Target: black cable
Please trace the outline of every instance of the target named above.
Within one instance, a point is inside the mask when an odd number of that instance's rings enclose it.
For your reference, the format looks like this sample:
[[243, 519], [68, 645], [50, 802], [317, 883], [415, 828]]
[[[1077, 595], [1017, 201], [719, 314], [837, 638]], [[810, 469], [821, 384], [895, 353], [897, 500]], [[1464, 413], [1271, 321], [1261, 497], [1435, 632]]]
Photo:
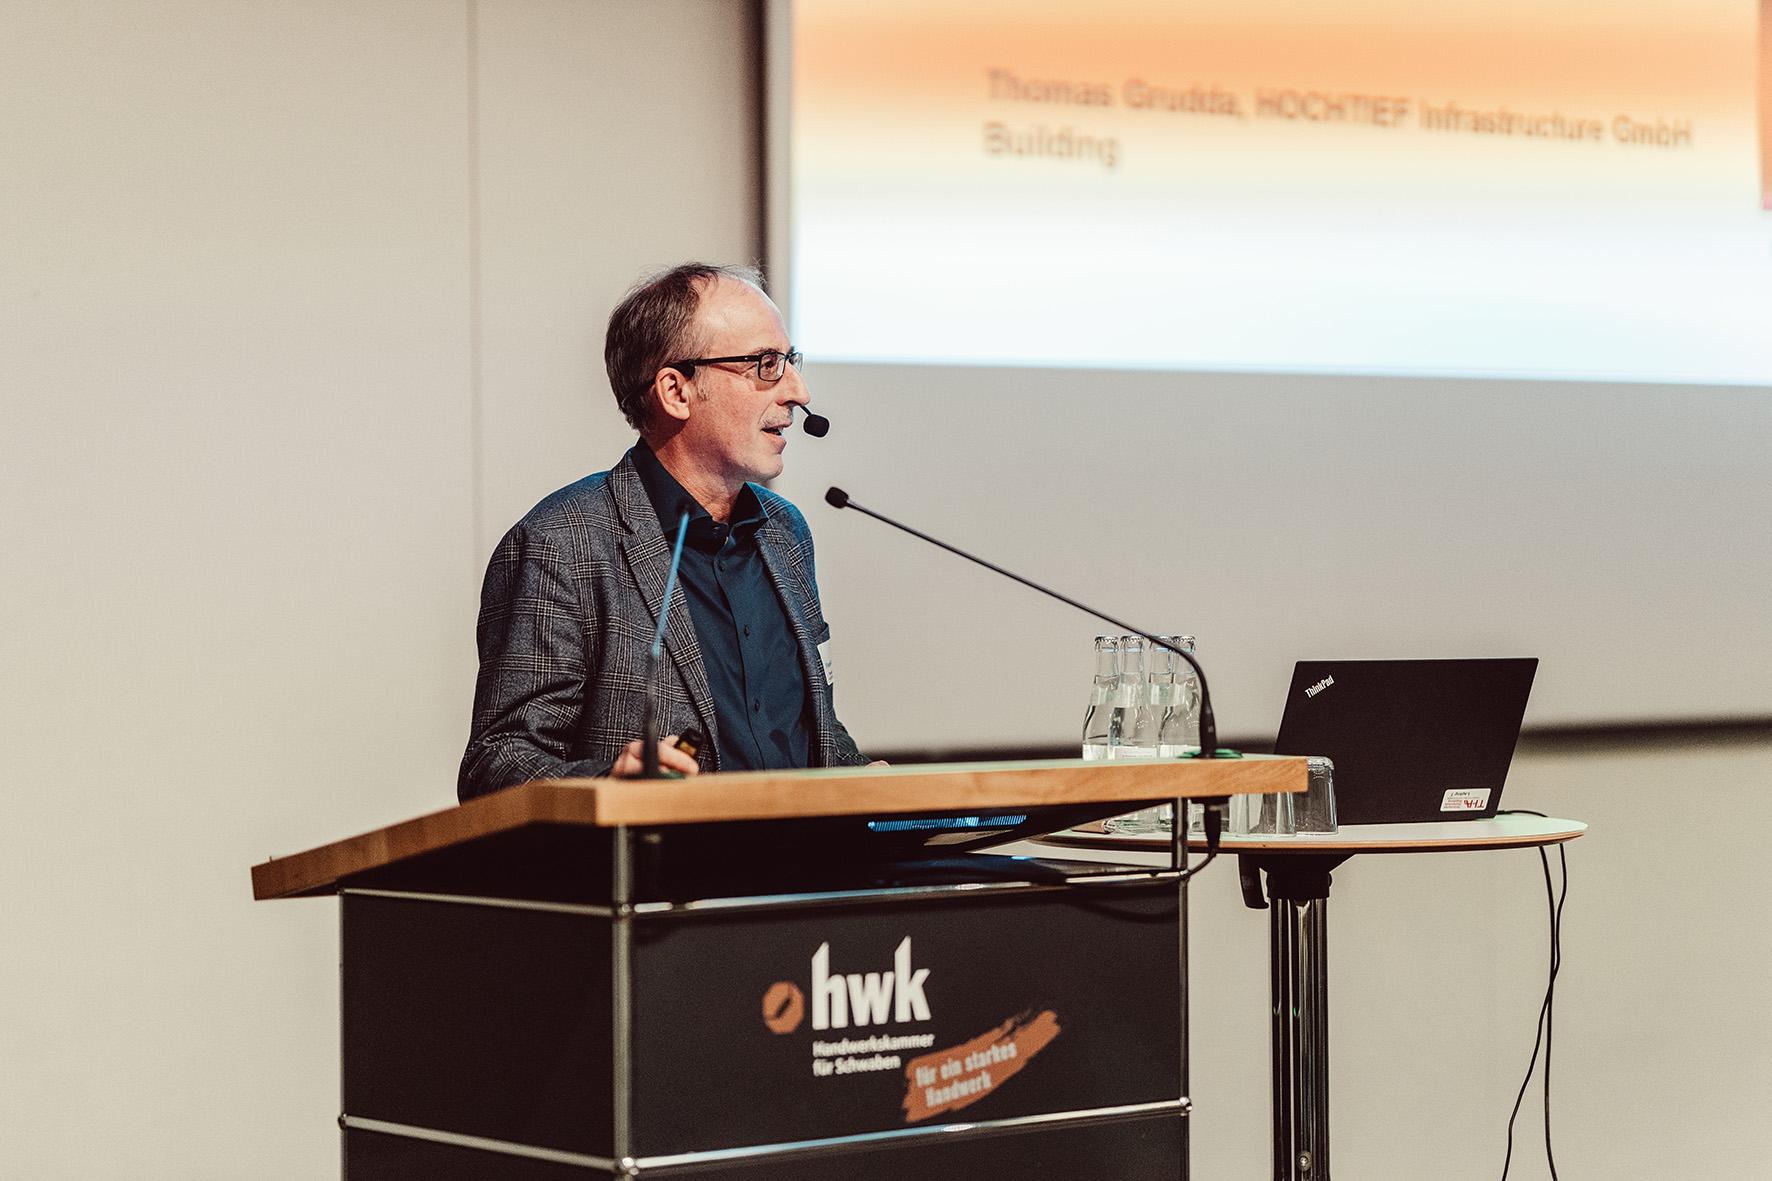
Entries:
[[[1180, 880], [1186, 882], [1201, 872], [1215, 859], [1219, 852], [1225, 811], [1228, 801], [1211, 799], [1202, 801], [1202, 832], [1206, 842], [1207, 851], [1204, 859], [1194, 866], [1185, 869]], [[1183, 801], [1179, 800], [1175, 802], [1173, 824], [1186, 824], [1186, 808]], [[1185, 865], [1185, 839], [1182, 846], [1184, 851], [1182, 859]]]
[[1178, 880], [1183, 881], [1190, 881], [1210, 864], [1218, 854], [1217, 849], [1209, 852], [1200, 862], [1186, 869]]
[[[1179, 883], [1189, 882], [1215, 860], [1219, 853], [1223, 821], [1223, 802], [1215, 800], [1210, 804], [1203, 806], [1203, 830], [1207, 845], [1206, 857], [1192, 866], [1185, 866], [1185, 852], [1183, 856], [1183, 867], [1175, 880]], [[1123, 881], [1090, 883], [1090, 889], [1105, 886], [1143, 884], [1132, 880]], [[1185, 823], [1185, 801], [1178, 801], [1173, 823]], [[1088, 882], [1087, 876], [1077, 879], [1082, 882]]]
[[[1546, 848], [1538, 848], [1546, 889], [1549, 930], [1550, 958], [1547, 984], [1538, 1019], [1533, 1050], [1507, 1125], [1507, 1146], [1501, 1181], [1506, 1181], [1511, 1164], [1514, 1126], [1542, 1047], [1545, 1056], [1542, 1078], [1546, 1157], [1552, 1180], [1558, 1180], [1552, 1144], [1551, 1115], [1551, 1056], [1554, 1031], [1554, 989], [1561, 962], [1560, 930], [1562, 913], [1568, 890], [1566, 849], [1559, 845], [1558, 849], [1561, 874], [1561, 888], [1554, 890]], [[1525, 814], [1545, 818], [1545, 814], [1523, 809], [1515, 809], [1499, 814]]]

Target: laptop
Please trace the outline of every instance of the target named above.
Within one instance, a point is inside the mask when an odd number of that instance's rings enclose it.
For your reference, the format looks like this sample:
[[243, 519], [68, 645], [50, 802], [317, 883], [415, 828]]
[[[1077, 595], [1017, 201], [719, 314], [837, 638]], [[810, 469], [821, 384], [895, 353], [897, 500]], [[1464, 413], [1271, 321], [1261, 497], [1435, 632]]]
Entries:
[[1338, 824], [1413, 823], [1494, 817], [1515, 747], [1537, 664], [1536, 658], [1489, 659], [1304, 661], [1296, 663], [1274, 751], [1281, 754], [1326, 756], [1332, 760]]

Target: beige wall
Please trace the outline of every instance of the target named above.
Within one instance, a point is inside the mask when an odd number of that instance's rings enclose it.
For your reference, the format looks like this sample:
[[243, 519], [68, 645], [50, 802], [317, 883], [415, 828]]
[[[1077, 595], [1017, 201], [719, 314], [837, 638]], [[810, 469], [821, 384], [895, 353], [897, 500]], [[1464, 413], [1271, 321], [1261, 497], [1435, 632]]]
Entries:
[[479, 3], [479, 279], [482, 335], [479, 439], [484, 459], [475, 552], [481, 561], [508, 527], [547, 492], [614, 462], [634, 438], [615, 407], [602, 367], [602, 331], [610, 309], [640, 274], [690, 258], [755, 263], [761, 256], [755, 95], [761, 68], [749, 6], [693, 0], [665, 4], [568, 0]]
[[715, 3], [161, 2], [26, 2], [0, 3], [0, 462], [0, 750], [6, 751], [0, 851], [0, 1175], [39, 1178], [314, 1178], [336, 1172], [336, 921], [328, 904], [252, 905], [246, 868], [253, 862], [450, 803], [474, 677], [472, 629], [480, 571], [498, 531], [553, 487], [611, 462], [629, 442], [601, 378], [601, 318], [639, 271], [689, 253], [753, 259], [758, 253], [751, 103], [756, 65], [749, 8]]
[[[614, 457], [628, 440], [600, 378], [601, 318], [640, 270], [687, 256], [758, 257], [752, 11], [741, 3], [539, 2], [10, 2], [0, 4], [0, 603], [0, 1175], [39, 1178], [316, 1178], [336, 1172], [336, 919], [329, 903], [250, 904], [248, 864], [448, 803], [472, 685], [471, 627], [481, 563], [498, 533], [537, 497]], [[1767, 1105], [1772, 1052], [1755, 1019], [1765, 950], [1736, 927], [1758, 859], [1741, 824], [1659, 836], [1666, 818], [1746, 817], [1772, 769], [1764, 743], [1688, 751], [1530, 755], [1519, 763], [1509, 802], [1592, 819], [1597, 831], [1575, 847], [1557, 1068], [1562, 1159], [1573, 1171], [1626, 1177], [1719, 1176], [1758, 1156], [1754, 1114]], [[1365, 863], [1342, 872], [1335, 904], [1336, 1161], [1353, 1177], [1490, 1176], [1529, 1037], [1543, 955], [1536, 859], [1511, 854]], [[1195, 895], [1197, 1175], [1257, 1175], [1265, 1142], [1264, 927], [1236, 907], [1232, 875], [1214, 872]], [[908, 721], [852, 716], [857, 733]]]

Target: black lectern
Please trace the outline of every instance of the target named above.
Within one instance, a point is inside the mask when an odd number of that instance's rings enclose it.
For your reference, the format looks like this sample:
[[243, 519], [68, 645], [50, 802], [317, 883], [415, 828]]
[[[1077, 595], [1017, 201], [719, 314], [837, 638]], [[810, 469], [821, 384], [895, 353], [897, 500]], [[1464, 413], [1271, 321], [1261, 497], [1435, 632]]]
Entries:
[[253, 869], [256, 897], [341, 896], [343, 1170], [350, 1180], [482, 1178], [557, 1181], [616, 1176], [869, 1181], [922, 1176], [1175, 1178], [1187, 1176], [1186, 890], [1179, 843], [1161, 870], [996, 857], [973, 850], [979, 842], [1170, 799], [1304, 788], [1303, 758], [1089, 764], [1076, 760], [734, 774], [683, 781], [540, 781]]

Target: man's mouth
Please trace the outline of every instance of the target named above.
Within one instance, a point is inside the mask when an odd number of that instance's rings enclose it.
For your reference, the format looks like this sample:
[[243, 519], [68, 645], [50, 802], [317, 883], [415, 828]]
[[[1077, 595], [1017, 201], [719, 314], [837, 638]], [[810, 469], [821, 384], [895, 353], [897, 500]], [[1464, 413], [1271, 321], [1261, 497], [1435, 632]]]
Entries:
[[779, 437], [784, 436], [792, 423], [784, 423], [771, 426], [766, 426], [762, 429], [767, 433], [771, 433]]

